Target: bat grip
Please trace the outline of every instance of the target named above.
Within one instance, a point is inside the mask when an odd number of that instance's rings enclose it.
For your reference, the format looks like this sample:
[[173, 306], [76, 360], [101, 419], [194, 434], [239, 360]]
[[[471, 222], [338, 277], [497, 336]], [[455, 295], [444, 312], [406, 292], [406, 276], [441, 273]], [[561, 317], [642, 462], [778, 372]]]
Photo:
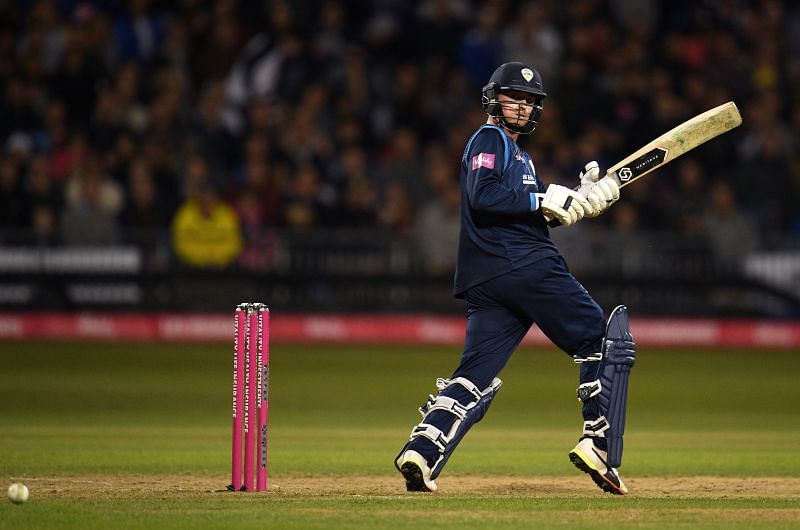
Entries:
[[618, 175], [616, 171], [612, 171], [614, 172], [607, 173], [606, 176], [614, 180], [620, 188], [621, 188], [628, 184], [630, 182], [622, 182]]

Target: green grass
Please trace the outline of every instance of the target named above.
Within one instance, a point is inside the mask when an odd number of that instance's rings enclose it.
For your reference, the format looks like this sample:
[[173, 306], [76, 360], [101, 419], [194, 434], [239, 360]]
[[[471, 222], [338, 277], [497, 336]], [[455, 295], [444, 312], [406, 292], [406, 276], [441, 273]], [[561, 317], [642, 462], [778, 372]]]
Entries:
[[575, 393], [577, 369], [567, 356], [548, 349], [521, 349], [501, 376], [505, 383], [486, 419], [469, 434], [439, 480], [441, 495], [406, 494], [390, 462], [419, 418], [416, 408], [434, 388], [434, 377], [450, 375], [459, 353], [430, 347], [273, 347], [270, 394], [270, 478], [274, 489], [266, 495], [208, 493], [208, 489], [227, 485], [230, 455], [230, 346], [222, 345], [0, 343], [0, 473], [7, 481], [23, 480], [31, 485], [31, 502], [21, 506], [0, 502], [0, 528], [380, 528], [535, 527], [596, 528], [600, 524], [617, 527], [680, 528], [788, 528], [800, 526], [800, 424], [796, 421], [800, 374], [799, 352], [687, 351], [649, 350], [641, 352], [632, 376], [623, 474], [634, 494], [624, 498], [605, 496], [567, 462], [566, 455], [581, 426]]

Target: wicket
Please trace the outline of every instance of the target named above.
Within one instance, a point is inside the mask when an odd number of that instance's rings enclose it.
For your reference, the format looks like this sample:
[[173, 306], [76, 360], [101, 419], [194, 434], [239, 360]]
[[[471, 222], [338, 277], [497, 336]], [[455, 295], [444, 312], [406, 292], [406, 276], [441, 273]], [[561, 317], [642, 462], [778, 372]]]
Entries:
[[[265, 491], [267, 487], [268, 411], [269, 363], [269, 309], [264, 303], [241, 303], [236, 307], [234, 319], [234, 338], [232, 400], [232, 455], [230, 491]], [[242, 432], [244, 436], [244, 483], [242, 483]], [[256, 467], [256, 452], [258, 455]]]

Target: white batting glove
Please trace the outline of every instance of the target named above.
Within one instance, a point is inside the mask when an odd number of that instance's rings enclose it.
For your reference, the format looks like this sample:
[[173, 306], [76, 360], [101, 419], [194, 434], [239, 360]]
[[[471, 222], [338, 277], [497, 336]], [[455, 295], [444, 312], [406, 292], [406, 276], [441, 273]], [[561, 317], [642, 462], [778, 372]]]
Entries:
[[585, 164], [584, 170], [579, 174], [580, 182], [580, 189], [591, 187], [591, 185], [598, 181], [600, 173], [599, 165], [597, 161], [591, 161]]
[[580, 183], [577, 190], [581, 195], [589, 200], [592, 210], [585, 215], [588, 217], [596, 217], [600, 213], [598, 209], [600, 205], [590, 197], [591, 190], [595, 185], [599, 178], [600, 173], [599, 164], [595, 161], [589, 161], [579, 175]]
[[586, 214], [587, 217], [597, 217], [619, 198], [619, 187], [613, 179], [606, 177], [599, 179], [600, 172], [599, 165], [596, 161], [591, 161], [586, 164], [584, 170], [579, 174], [580, 184], [577, 191], [589, 201], [592, 211]]
[[591, 205], [585, 197], [578, 192], [561, 185], [552, 184], [548, 186], [547, 191], [544, 196], [540, 207], [546, 220], [550, 221], [556, 219], [564, 226], [569, 226], [580, 220], [588, 213], [593, 211]]
[[589, 191], [587, 198], [591, 205], [593, 210], [592, 215], [586, 214], [590, 217], [595, 217], [599, 215], [609, 208], [614, 203], [620, 198], [620, 190], [618, 184], [613, 178], [606, 176], [601, 179], [593, 185]]

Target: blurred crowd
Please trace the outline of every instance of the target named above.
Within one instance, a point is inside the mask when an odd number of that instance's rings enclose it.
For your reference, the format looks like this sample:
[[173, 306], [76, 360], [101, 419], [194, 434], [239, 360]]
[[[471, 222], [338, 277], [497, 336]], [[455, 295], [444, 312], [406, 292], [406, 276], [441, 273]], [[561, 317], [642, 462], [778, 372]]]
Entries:
[[432, 264], [450, 265], [458, 222], [458, 170], [465, 141], [484, 120], [479, 91], [497, 65], [514, 59], [539, 68], [548, 94], [542, 119], [534, 135], [523, 140], [543, 181], [574, 185], [584, 162], [597, 159], [604, 168], [685, 119], [731, 99], [742, 109], [743, 126], [625, 190], [623, 199], [594, 225], [625, 235], [655, 230], [708, 238], [717, 254], [734, 257], [800, 232], [800, 10], [787, 1], [707, 0], [541, 0], [375, 0], [174, 0], [20, 0], [0, 2], [0, 216], [5, 245], [34, 241], [39, 244], [98, 245], [129, 243], [155, 247], [164, 233], [181, 262], [198, 266], [265, 268], [275, 259], [275, 231], [300, 232], [315, 228], [380, 228], [390, 234], [418, 236]]

